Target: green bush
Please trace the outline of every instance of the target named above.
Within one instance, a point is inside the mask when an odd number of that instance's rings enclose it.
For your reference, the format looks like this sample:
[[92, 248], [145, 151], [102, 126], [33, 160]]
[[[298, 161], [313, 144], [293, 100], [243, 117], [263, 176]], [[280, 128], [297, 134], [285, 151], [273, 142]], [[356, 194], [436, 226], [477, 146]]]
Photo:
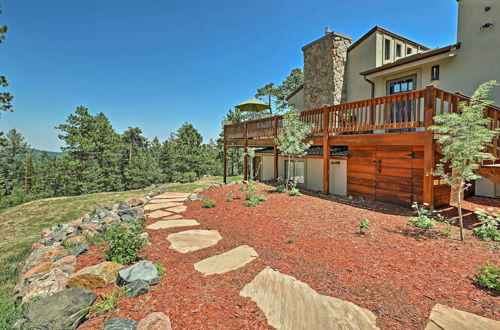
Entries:
[[500, 267], [496, 267], [492, 265], [487, 265], [479, 269], [475, 277], [477, 284], [483, 287], [494, 290], [500, 291]]
[[165, 273], [165, 269], [163, 265], [162, 264], [158, 262], [154, 262], [154, 264], [157, 270], [159, 276], [163, 275]]
[[427, 209], [428, 204], [425, 203], [420, 206], [415, 201], [412, 205], [412, 207], [416, 213], [416, 217], [410, 217], [408, 224], [414, 227], [425, 229], [431, 229], [435, 228], [436, 224], [436, 220], [432, 219], [433, 212]]
[[249, 182], [245, 190], [246, 191], [246, 195], [245, 199], [248, 200], [254, 199], [255, 197], [255, 193], [257, 189], [257, 188], [253, 183]]
[[259, 202], [262, 202], [267, 200], [267, 199], [264, 195], [260, 195], [256, 197]]
[[365, 218], [360, 221], [359, 226], [360, 234], [364, 234], [365, 233], [365, 229], [368, 229], [370, 221], [369, 219]]
[[260, 205], [260, 201], [256, 198], [252, 198], [248, 200], [247, 201], [245, 205], [248, 207], [255, 207], [259, 205]]
[[234, 199], [232, 195], [233, 194], [229, 194], [226, 199], [227, 202], [232, 202]]
[[205, 208], [212, 208], [216, 206], [216, 202], [213, 200], [209, 199], [205, 199], [202, 204], [202, 207]]
[[292, 188], [289, 193], [289, 196], [300, 196], [302, 195], [300, 191], [298, 191], [300, 190], [296, 188]]
[[117, 225], [107, 231], [106, 235], [109, 245], [106, 254], [106, 260], [122, 264], [128, 264], [139, 259], [138, 253], [146, 244], [145, 240], [140, 237], [139, 231], [133, 228], [127, 228]]
[[283, 193], [287, 190], [286, 189], [285, 185], [279, 185], [276, 187], [276, 191], [279, 193]]
[[500, 224], [500, 213], [489, 213], [482, 209], [479, 209], [475, 212], [478, 218], [482, 223], [482, 225], [478, 227], [473, 229], [473, 234], [481, 239], [485, 241], [493, 241], [497, 242], [500, 241], [500, 232], [499, 228]]
[[246, 187], [244, 186], [240, 186], [239, 190], [241, 191], [245, 191], [246, 189]]
[[172, 176], [171, 180], [175, 182], [186, 183], [188, 183], [193, 182], [197, 180], [197, 176], [196, 173], [192, 172], [174, 172]]

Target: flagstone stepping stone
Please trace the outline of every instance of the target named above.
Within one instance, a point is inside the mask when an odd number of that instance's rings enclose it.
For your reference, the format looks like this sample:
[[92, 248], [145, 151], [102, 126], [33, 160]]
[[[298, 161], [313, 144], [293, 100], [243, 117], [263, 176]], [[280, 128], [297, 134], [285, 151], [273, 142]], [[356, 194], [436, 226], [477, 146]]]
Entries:
[[183, 217], [182, 215], [176, 214], [174, 215], [169, 216], [165, 218], [163, 219], [165, 220], [173, 220], [182, 219]]
[[161, 209], [165, 209], [170, 207], [174, 207], [179, 206], [175, 203], [169, 202], [165, 203], [149, 204], [145, 205], [144, 210], [147, 211], [153, 211]]
[[429, 321], [425, 329], [426, 330], [458, 330], [481, 329], [500, 329], [500, 322], [473, 314], [445, 306], [440, 304], [436, 304], [431, 311]]
[[167, 211], [177, 213], [181, 213], [187, 210], [187, 207], [183, 205], [179, 206], [172, 207], [167, 209]]
[[149, 218], [153, 218], [153, 219], [165, 217], [170, 216], [173, 214], [170, 212], [165, 211], [161, 210], [157, 210], [157, 211], [152, 212], [146, 215]]
[[151, 200], [147, 205], [152, 204], [168, 203], [170, 205], [167, 207], [170, 207], [182, 205], [184, 200], [180, 201], [168, 199], [160, 199], [156, 200]]
[[218, 243], [222, 238], [219, 233], [215, 230], [190, 230], [168, 235], [167, 238], [171, 243], [170, 248], [182, 253], [186, 253], [198, 250], [212, 246]]
[[170, 192], [169, 192], [166, 192], [153, 197], [153, 199], [166, 199], [181, 198], [185, 199], [191, 195], [191, 193]]
[[370, 311], [352, 303], [328, 296], [321, 295], [304, 283], [291, 276], [283, 274], [268, 267], [260, 273], [240, 291], [240, 296], [251, 298], [265, 314], [268, 324], [278, 329], [343, 329], [379, 329], [376, 325], [376, 316]]
[[251, 247], [246, 245], [242, 245], [224, 253], [207, 258], [194, 264], [194, 268], [205, 275], [221, 274], [230, 271], [240, 268], [253, 261], [258, 255], [255, 250]]
[[157, 230], [162, 229], [178, 227], [195, 226], [200, 224], [195, 220], [185, 219], [182, 220], [163, 220], [159, 221], [147, 226], [147, 229]]

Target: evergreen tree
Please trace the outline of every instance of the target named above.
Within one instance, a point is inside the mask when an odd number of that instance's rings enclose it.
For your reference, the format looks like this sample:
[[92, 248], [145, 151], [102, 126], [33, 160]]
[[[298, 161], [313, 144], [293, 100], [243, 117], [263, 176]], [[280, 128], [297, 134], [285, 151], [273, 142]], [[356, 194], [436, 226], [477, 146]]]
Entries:
[[[12, 111], [12, 105], [13, 95], [8, 92], [0, 92], [0, 115], [2, 111]], [[0, 44], [5, 40], [5, 34], [7, 33], [8, 27], [6, 26], [0, 26]], [[0, 75], [0, 87], [5, 88], [9, 86], [7, 79], [5, 76]], [[3, 132], [0, 132], [0, 147], [6, 143]], [[0, 14], [2, 14], [1, 8], [0, 10]]]
[[202, 145], [203, 139], [201, 135], [191, 124], [185, 123], [178, 130], [171, 138], [171, 146], [173, 151], [172, 155], [173, 167], [174, 171], [181, 173], [194, 172], [199, 179], [203, 173], [203, 164], [206, 160], [203, 156], [203, 149]]
[[33, 155], [30, 147], [26, 142], [23, 136], [16, 129], [12, 129], [5, 135], [5, 146], [0, 147], [0, 195], [7, 196], [13, 194], [15, 190], [23, 192], [26, 188], [26, 170]]

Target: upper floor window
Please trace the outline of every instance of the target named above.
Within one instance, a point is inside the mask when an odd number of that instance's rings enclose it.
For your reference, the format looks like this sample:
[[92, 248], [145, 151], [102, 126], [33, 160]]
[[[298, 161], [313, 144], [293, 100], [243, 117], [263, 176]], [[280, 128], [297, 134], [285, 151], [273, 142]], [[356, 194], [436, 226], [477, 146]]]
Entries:
[[396, 57], [398, 58], [402, 57], [402, 44], [398, 44], [400, 43], [396, 44]]
[[413, 49], [411, 47], [407, 47], [407, 55], [411, 55], [413, 53]]
[[384, 57], [386, 61], [391, 59], [391, 40], [387, 39], [385, 39], [384, 50]]

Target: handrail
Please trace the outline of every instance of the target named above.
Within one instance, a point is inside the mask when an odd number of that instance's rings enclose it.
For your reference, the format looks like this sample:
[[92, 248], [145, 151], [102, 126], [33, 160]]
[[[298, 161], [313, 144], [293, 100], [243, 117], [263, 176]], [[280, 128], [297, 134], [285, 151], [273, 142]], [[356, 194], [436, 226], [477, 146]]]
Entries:
[[[394, 130], [424, 128], [430, 125], [425, 123], [424, 118], [426, 100], [434, 105], [432, 111], [432, 117], [447, 112], [459, 112], [460, 102], [471, 99], [461, 94], [444, 91], [433, 86], [428, 86], [434, 92], [426, 95], [427, 89], [424, 89], [402, 93], [320, 108], [302, 111], [300, 115], [302, 120], [313, 125], [312, 135], [316, 135], [347, 132], [368, 132], [378, 130]], [[227, 139], [248, 139], [271, 138], [275, 137], [281, 126], [283, 117], [279, 115], [233, 124], [223, 125]], [[493, 129], [500, 128], [500, 107], [490, 105], [487, 109], [487, 116], [493, 119], [489, 126]], [[497, 157], [498, 135], [493, 141], [493, 154]]]

